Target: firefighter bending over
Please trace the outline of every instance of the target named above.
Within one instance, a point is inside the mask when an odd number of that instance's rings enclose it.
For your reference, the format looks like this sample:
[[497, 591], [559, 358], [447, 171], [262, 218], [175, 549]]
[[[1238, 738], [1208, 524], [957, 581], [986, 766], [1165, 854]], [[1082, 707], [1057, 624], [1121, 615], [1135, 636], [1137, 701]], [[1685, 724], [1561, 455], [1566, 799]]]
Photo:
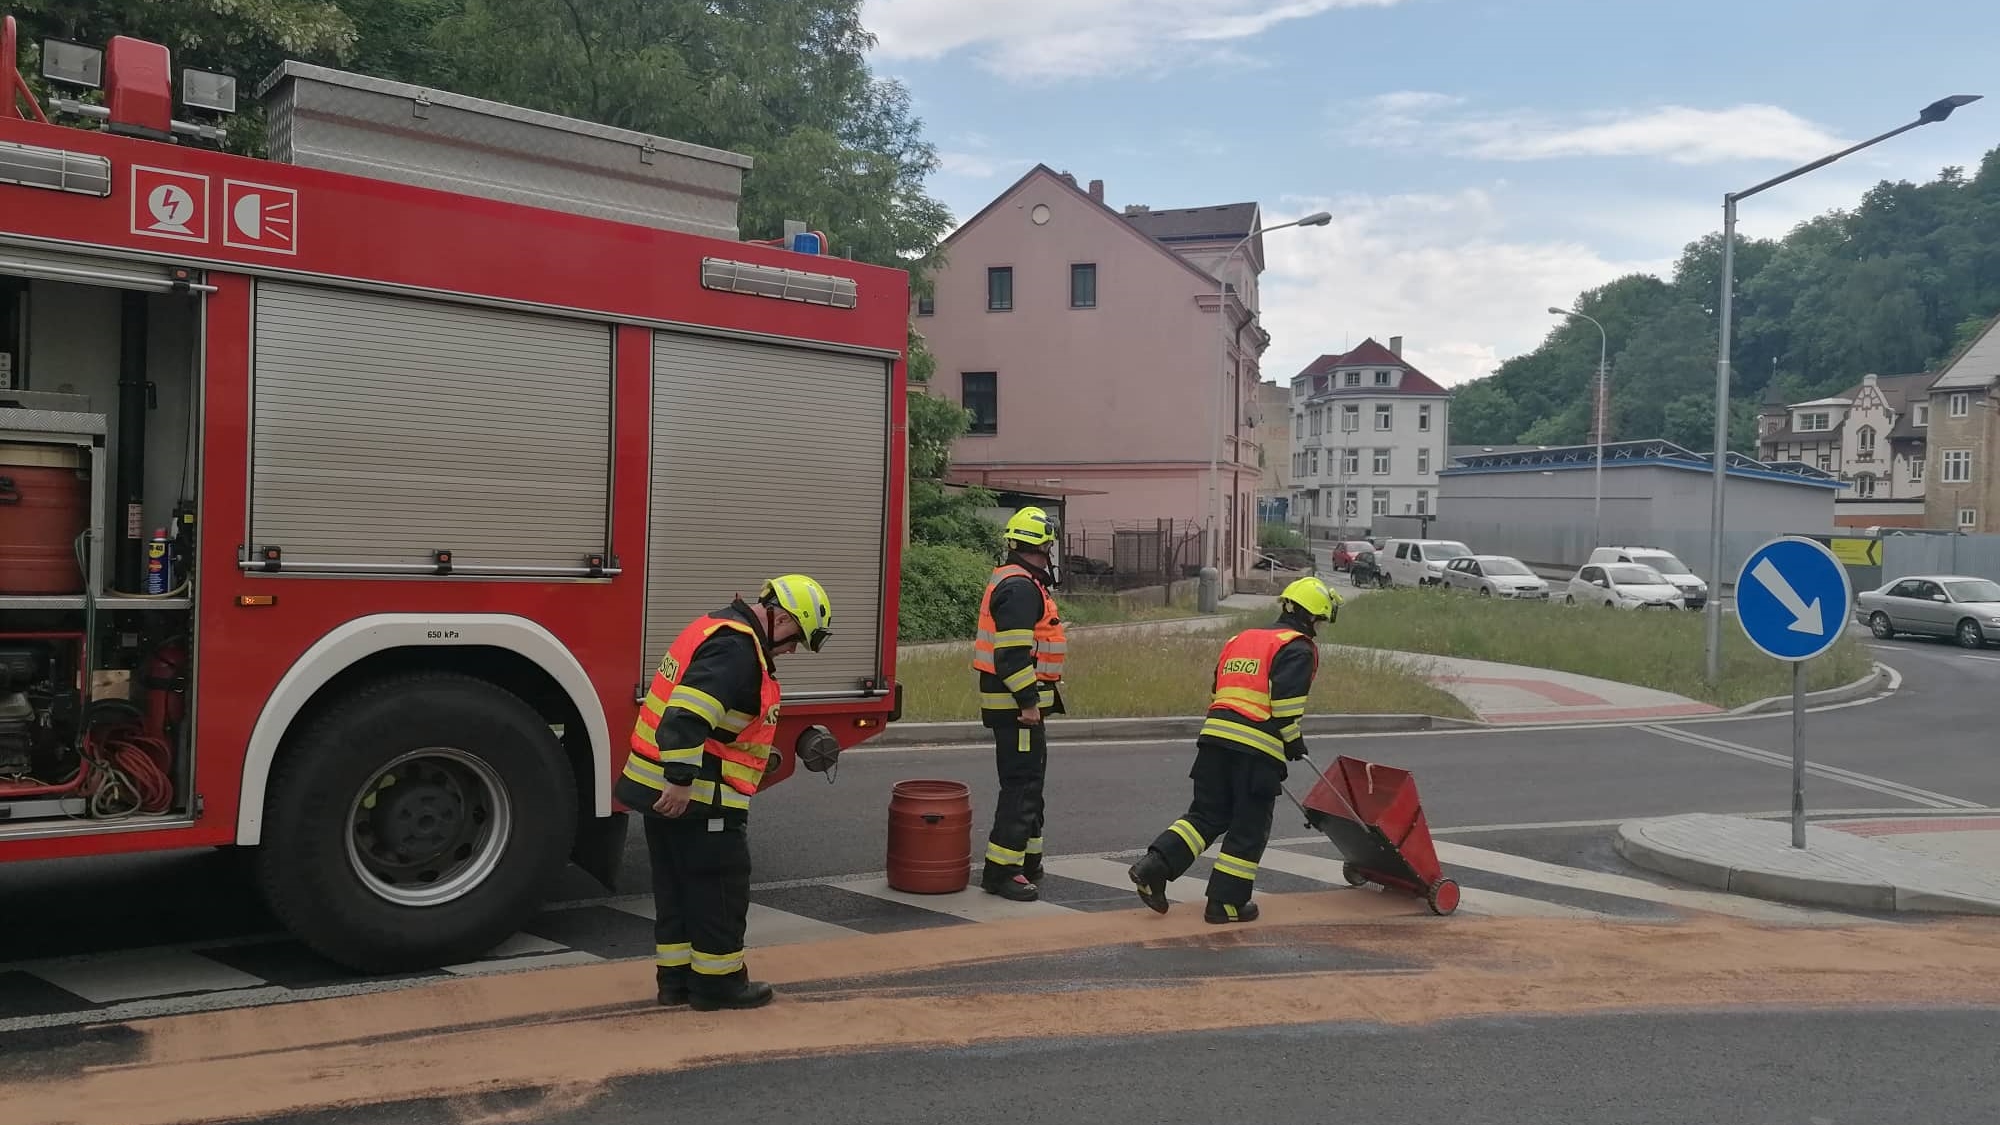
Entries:
[[1059, 690], [1066, 650], [1066, 636], [1050, 588], [1057, 583], [1050, 554], [1056, 533], [1045, 510], [1025, 506], [1005, 525], [1006, 561], [992, 572], [980, 604], [973, 664], [978, 673], [982, 723], [994, 732], [999, 789], [981, 882], [983, 891], [1017, 901], [1036, 900], [1044, 852], [1044, 784], [1047, 766], [1046, 716], [1064, 711]]
[[619, 803], [642, 813], [654, 889], [658, 1002], [665, 1006], [688, 1004], [701, 1011], [760, 1007], [772, 999], [771, 985], [749, 980], [744, 960], [751, 864], [746, 835], [749, 802], [766, 772], [777, 730], [781, 692], [773, 670], [774, 659], [801, 646], [818, 653], [830, 634], [831, 604], [822, 585], [806, 575], [790, 574], [766, 581], [754, 607], [737, 597], [729, 606], [696, 619], [679, 634], [658, 666], [631, 737], [630, 754], [614, 793]]
[[1141, 899], [1156, 912], [1167, 913], [1166, 883], [1181, 876], [1220, 837], [1220, 846], [1207, 887], [1206, 921], [1218, 924], [1253, 921], [1260, 911], [1251, 898], [1261, 856], [1269, 840], [1276, 802], [1288, 773], [1287, 762], [1306, 756], [1300, 725], [1319, 662], [1316, 624], [1334, 621], [1342, 599], [1318, 578], [1306, 577], [1291, 583], [1280, 596], [1278, 620], [1270, 627], [1245, 630], [1231, 638], [1221, 650], [1214, 675], [1212, 703], [1198, 737], [1192, 770], [1193, 798], [1186, 814], [1152, 842], [1145, 856], [1127, 872]]

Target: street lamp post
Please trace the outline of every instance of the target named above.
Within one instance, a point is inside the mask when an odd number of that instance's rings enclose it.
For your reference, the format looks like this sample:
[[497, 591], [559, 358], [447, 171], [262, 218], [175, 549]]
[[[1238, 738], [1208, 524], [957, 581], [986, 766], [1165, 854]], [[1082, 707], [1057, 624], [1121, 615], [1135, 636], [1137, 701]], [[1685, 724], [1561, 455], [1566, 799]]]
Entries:
[[1720, 637], [1724, 510], [1733, 293], [1734, 247], [1737, 202], [1920, 126], [1945, 120], [1958, 108], [1981, 99], [1982, 95], [1960, 95], [1940, 99], [1921, 110], [1916, 120], [1748, 188], [1722, 197], [1724, 217], [1715, 409], [1713, 427], [1709, 580], [1713, 589], [1705, 607], [1706, 679], [1711, 683], [1718, 682], [1720, 670]]
[[1600, 333], [1600, 361], [1598, 366], [1594, 410], [1595, 447], [1593, 493], [1593, 528], [1592, 549], [1603, 545], [1601, 523], [1603, 450], [1605, 421], [1604, 408], [1607, 386], [1607, 367], [1608, 337], [1601, 323], [1594, 318], [1575, 310], [1551, 307], [1547, 311], [1552, 314], [1578, 317], [1592, 323]]
[[1227, 380], [1228, 367], [1229, 319], [1227, 312], [1226, 266], [1251, 239], [1263, 233], [1296, 226], [1325, 226], [1331, 222], [1331, 212], [1321, 211], [1293, 221], [1254, 229], [1237, 242], [1215, 268], [1218, 285], [1218, 369], [1215, 375], [1212, 411], [1212, 444], [1208, 478], [1209, 495], [1205, 561], [1200, 575], [1199, 604], [1201, 612], [1214, 613], [1219, 599], [1219, 462], [1222, 443], [1223, 388]]

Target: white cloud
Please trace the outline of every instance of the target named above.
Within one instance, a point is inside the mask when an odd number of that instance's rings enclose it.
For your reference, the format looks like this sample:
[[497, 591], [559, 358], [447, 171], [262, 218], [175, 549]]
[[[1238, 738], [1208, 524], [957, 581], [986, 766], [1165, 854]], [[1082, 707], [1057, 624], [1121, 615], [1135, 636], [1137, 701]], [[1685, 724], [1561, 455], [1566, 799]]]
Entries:
[[1264, 239], [1269, 264], [1261, 285], [1262, 322], [1274, 339], [1261, 364], [1264, 377], [1284, 383], [1319, 354], [1340, 352], [1371, 336], [1386, 344], [1391, 336], [1405, 336], [1404, 357], [1436, 380], [1450, 386], [1490, 373], [1501, 360], [1533, 348], [1555, 323], [1544, 309], [1573, 301], [1579, 292], [1632, 272], [1663, 272], [1669, 261], [1615, 261], [1573, 240], [1538, 242], [1509, 239], [1500, 197], [1477, 188], [1444, 194], [1288, 199], [1265, 213], [1272, 224], [1323, 208], [1336, 216], [1329, 227], [1276, 231]]
[[1351, 142], [1378, 147], [1435, 150], [1458, 156], [1507, 161], [1542, 160], [1569, 157], [1653, 157], [1681, 164], [1701, 164], [1735, 160], [1812, 159], [1843, 147], [1844, 141], [1820, 126], [1775, 105], [1743, 104], [1717, 110], [1674, 105], [1558, 116], [1534, 111], [1477, 112], [1465, 108], [1466, 100], [1437, 92], [1399, 91], [1339, 107], [1342, 136]]
[[1403, 0], [863, 0], [862, 24], [878, 38], [876, 54], [885, 59], [937, 59], [961, 50], [971, 50], [983, 68], [1014, 80], [1035, 81], [1085, 78], [1152, 69], [1213, 54], [1220, 44], [1254, 37], [1284, 23], [1310, 18], [1340, 8], [1393, 6]]

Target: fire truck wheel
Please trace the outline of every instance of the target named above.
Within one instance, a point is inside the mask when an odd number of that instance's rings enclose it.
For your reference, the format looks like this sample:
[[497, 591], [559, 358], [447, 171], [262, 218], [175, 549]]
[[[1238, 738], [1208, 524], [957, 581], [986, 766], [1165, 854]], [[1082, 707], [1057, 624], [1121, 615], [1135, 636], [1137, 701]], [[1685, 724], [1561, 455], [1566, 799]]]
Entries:
[[401, 676], [364, 687], [322, 710], [281, 755], [269, 783], [263, 841], [257, 852], [258, 881], [273, 912], [289, 930], [321, 955], [362, 973], [404, 971], [475, 959], [520, 930], [566, 864], [575, 831], [576, 801], [573, 775], [546, 721], [518, 697], [485, 681], [456, 674], [426, 673]]

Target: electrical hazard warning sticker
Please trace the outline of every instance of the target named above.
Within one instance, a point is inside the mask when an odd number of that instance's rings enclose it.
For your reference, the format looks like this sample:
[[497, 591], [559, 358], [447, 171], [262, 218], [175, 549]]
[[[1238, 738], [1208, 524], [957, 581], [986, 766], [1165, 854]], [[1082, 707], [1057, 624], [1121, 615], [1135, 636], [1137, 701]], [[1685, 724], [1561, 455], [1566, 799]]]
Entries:
[[223, 195], [223, 244], [228, 247], [291, 255], [297, 254], [299, 197], [295, 189], [225, 179]]
[[131, 230], [133, 234], [188, 242], [207, 243], [210, 239], [208, 226], [209, 180], [207, 176], [137, 165], [131, 168]]

